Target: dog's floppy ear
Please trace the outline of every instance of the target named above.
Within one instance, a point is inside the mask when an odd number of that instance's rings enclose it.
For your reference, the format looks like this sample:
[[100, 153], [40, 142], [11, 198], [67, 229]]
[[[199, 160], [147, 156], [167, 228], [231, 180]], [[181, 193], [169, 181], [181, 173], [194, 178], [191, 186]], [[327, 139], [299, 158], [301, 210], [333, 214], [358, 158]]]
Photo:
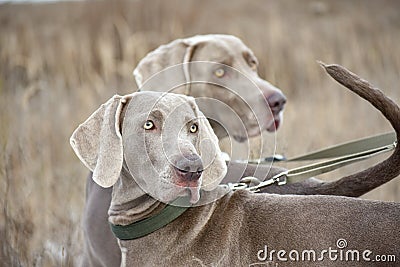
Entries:
[[[193, 38], [182, 39], [178, 39], [165, 45], [162, 45], [155, 50], [147, 54], [139, 63], [133, 72], [138, 88], [141, 88], [142, 86], [150, 77], [167, 68], [178, 64], [187, 63], [191, 61], [194, 53], [197, 48], [203, 42], [201, 38], [191, 37]], [[182, 82], [189, 82], [190, 80], [188, 69], [188, 64], [183, 64], [183, 71]]]
[[93, 173], [93, 180], [99, 185], [103, 187], [110, 187], [116, 182], [120, 174], [123, 162], [123, 156], [122, 137], [120, 131], [120, 118], [122, 107], [126, 102], [126, 98], [116, 95], [98, 108], [85, 122], [84, 122], [74, 131], [70, 139], [70, 143], [74, 151], [79, 158]]
[[222, 153], [219, 146], [218, 139], [213, 130], [209, 122], [205, 116], [197, 109], [199, 122], [198, 128], [199, 132], [199, 137], [196, 146], [204, 165], [204, 168], [202, 176], [202, 190], [210, 191], [216, 188], [220, 183], [225, 176], [227, 171], [227, 167]]

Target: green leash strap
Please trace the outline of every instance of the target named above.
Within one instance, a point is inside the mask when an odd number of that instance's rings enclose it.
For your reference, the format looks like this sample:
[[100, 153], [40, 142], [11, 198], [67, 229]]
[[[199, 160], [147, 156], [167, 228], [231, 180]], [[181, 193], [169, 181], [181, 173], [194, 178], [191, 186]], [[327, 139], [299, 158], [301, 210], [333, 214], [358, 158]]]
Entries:
[[297, 168], [292, 169], [288, 171], [286, 175], [288, 183], [293, 183], [301, 181], [311, 177], [319, 175], [328, 172], [332, 171], [339, 168], [359, 161], [367, 159], [380, 154], [386, 152], [390, 151], [395, 148], [395, 143], [386, 146], [373, 149], [366, 151], [345, 156], [333, 159], [318, 163], [312, 164]]
[[111, 229], [115, 237], [121, 240], [131, 240], [143, 237], [156, 231], [162, 228], [176, 219], [186, 211], [190, 206], [187, 206], [189, 202], [188, 197], [182, 197], [177, 199], [170, 204], [166, 205], [164, 209], [159, 213], [150, 217], [133, 223], [128, 225], [115, 225], [110, 223]]
[[383, 147], [392, 144], [396, 141], [396, 132], [391, 132], [352, 141], [333, 146], [289, 159], [286, 159], [284, 156], [278, 155], [272, 157], [268, 157], [260, 160], [249, 160], [248, 163], [259, 163], [275, 161], [289, 162], [298, 161], [315, 160], [331, 158], [336, 158], [359, 153], [370, 150]]
[[359, 153], [354, 154], [318, 163], [316, 163], [297, 168], [292, 169], [278, 174], [270, 179], [266, 180], [255, 186], [248, 187], [243, 183], [239, 183], [234, 185], [234, 189], [246, 189], [253, 192], [258, 192], [263, 188], [268, 186], [272, 184], [285, 185], [283, 184], [294, 183], [299, 182], [304, 180], [324, 173], [329, 172], [352, 163], [359, 161], [364, 160], [369, 158], [394, 149], [398, 143], [394, 142], [393, 143], [384, 147], [373, 149]]
[[315, 152], [300, 156], [287, 160], [288, 161], [298, 161], [313, 160], [331, 158], [335, 158], [353, 154], [361, 153], [366, 151], [373, 150], [379, 148], [385, 147], [392, 144], [396, 141], [396, 132], [391, 132], [356, 140], [349, 142], [344, 143], [324, 149]]
[[[280, 160], [283, 161], [290, 161], [313, 160], [327, 158], [331, 158], [328, 160], [292, 169], [279, 173], [270, 179], [266, 180], [255, 186], [248, 187], [246, 183], [241, 182], [230, 185], [233, 190], [246, 189], [255, 192], [257, 192], [261, 189], [272, 184], [283, 185], [289, 183], [296, 183], [315, 176], [332, 171], [339, 168], [392, 150], [396, 147], [397, 143], [396, 138], [396, 134], [393, 132], [370, 137], [342, 144], [301, 156], [288, 160]], [[268, 163], [268, 161], [262, 160], [256, 160], [254, 161], [249, 161], [249, 163], [263, 164]]]

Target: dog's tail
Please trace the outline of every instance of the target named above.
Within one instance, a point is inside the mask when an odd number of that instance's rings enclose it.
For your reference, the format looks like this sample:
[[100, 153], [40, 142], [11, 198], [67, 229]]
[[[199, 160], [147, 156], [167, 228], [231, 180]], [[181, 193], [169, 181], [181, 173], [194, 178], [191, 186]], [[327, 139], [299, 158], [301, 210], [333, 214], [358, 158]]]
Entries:
[[[362, 171], [342, 178], [332, 182], [325, 183], [320, 187], [329, 187], [336, 188], [335, 194], [339, 195], [354, 196], [359, 196], [387, 182], [400, 175], [400, 148], [398, 144], [390, 157], [374, 166]], [[381, 90], [373, 86], [367, 81], [362, 79], [353, 73], [341, 66], [335, 64], [329, 65], [319, 62], [322, 66], [332, 78], [350, 90], [366, 100], [382, 113], [391, 124], [395, 131], [397, 136], [397, 144], [399, 143], [400, 131], [400, 109], [398, 105], [384, 94]]]

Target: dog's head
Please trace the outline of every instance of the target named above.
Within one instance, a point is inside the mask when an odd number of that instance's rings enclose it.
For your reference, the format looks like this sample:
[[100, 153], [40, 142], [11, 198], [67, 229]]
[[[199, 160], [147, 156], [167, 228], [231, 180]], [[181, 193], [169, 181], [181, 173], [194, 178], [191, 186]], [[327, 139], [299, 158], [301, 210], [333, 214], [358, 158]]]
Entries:
[[[170, 90], [177, 93], [188, 94], [195, 97], [200, 109], [204, 111], [206, 116], [218, 122], [238, 141], [243, 141], [250, 137], [259, 135], [261, 131], [266, 130], [272, 132], [278, 128], [282, 120], [282, 114], [286, 99], [282, 92], [278, 89], [259, 77], [257, 72], [258, 62], [252, 51], [238, 38], [230, 35], [201, 35], [189, 38], [176, 40], [166, 45], [161, 46], [141, 60], [134, 72], [138, 86], [143, 90], [154, 90], [154, 83], [161, 81], [169, 86], [163, 86], [162, 90]], [[215, 128], [217, 136], [222, 137], [227, 134], [220, 131], [221, 127]], [[177, 64], [181, 65], [170, 68]], [[202, 98], [201, 102], [197, 98]]]
[[70, 141], [75, 152], [81, 160], [93, 173], [93, 178], [96, 183], [103, 187], [113, 186], [119, 178], [122, 168], [126, 169], [141, 189], [160, 201], [169, 202], [180, 196], [189, 196], [192, 203], [198, 202], [201, 189], [208, 191], [213, 190], [226, 175], [226, 166], [218, 146], [218, 140], [207, 120], [198, 108], [193, 98], [181, 95], [152, 92], [139, 92], [124, 97], [115, 96], [105, 103], [74, 131]]

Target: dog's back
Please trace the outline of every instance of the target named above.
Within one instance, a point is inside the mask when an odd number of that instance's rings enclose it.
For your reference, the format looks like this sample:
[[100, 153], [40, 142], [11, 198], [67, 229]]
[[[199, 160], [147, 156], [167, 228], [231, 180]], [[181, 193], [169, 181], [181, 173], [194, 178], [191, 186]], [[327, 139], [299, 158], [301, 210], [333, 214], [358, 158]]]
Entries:
[[400, 204], [331, 196], [285, 196], [270, 194], [256, 194], [245, 191], [236, 191], [209, 205], [192, 208], [168, 226], [148, 236], [135, 240], [121, 241], [121, 245], [127, 249], [127, 266], [249, 266], [259, 264], [263, 266], [337, 266], [367, 266], [381, 260], [388, 261], [378, 266], [395, 266], [394, 260], [400, 260]]

